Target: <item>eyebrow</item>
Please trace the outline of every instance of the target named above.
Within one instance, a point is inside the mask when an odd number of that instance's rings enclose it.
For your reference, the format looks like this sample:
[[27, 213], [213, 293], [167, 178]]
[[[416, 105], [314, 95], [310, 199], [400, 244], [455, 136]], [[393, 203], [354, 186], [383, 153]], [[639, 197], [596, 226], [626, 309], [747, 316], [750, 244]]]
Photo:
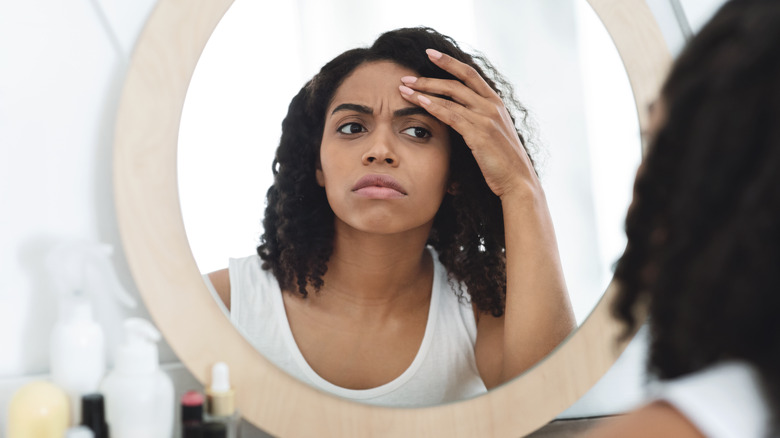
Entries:
[[[373, 115], [373, 109], [363, 105], [348, 103], [344, 103], [335, 107], [331, 114], [332, 115], [339, 111], [353, 111], [364, 114]], [[400, 109], [393, 112], [393, 118], [404, 117], [414, 115], [423, 115], [432, 117], [423, 107], [414, 106]]]

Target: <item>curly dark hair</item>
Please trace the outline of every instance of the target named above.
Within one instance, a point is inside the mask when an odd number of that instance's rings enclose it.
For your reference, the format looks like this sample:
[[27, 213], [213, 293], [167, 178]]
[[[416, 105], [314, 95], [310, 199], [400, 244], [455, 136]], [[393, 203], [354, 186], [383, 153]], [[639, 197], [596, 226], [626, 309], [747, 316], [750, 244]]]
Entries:
[[627, 247], [616, 266], [615, 278], [622, 285], [613, 311], [626, 323], [628, 333], [641, 324], [633, 313], [638, 303], [647, 304], [650, 335], [648, 372], [664, 380], [690, 374], [722, 360], [737, 359], [752, 363], [760, 373], [775, 416], [776, 431], [780, 404], [780, 2], [773, 0], [737, 0], [726, 3], [681, 53], [664, 84], [659, 102], [666, 117], [652, 142], [635, 181], [634, 198], [626, 219]]
[[[273, 165], [274, 183], [268, 191], [263, 234], [257, 251], [263, 262], [263, 268], [272, 270], [282, 289], [299, 293], [306, 298], [309, 288], [319, 292], [333, 250], [334, 228], [334, 214], [327, 201], [324, 188], [317, 184], [315, 177], [327, 108], [335, 92], [348, 75], [365, 62], [390, 61], [415, 71], [419, 76], [447, 79], [456, 79], [450, 74], [434, 65], [427, 57], [424, 49], [433, 48], [473, 67], [501, 97], [514, 119], [525, 123], [527, 112], [514, 98], [511, 85], [498, 73], [484, 56], [468, 54], [451, 38], [426, 27], [394, 29], [381, 35], [371, 47], [348, 50], [326, 64], [292, 99], [282, 126], [282, 134]], [[456, 189], [454, 194], [446, 194], [436, 215], [428, 242], [439, 254], [439, 259], [449, 272], [451, 279], [465, 284], [473, 302], [481, 312], [500, 316], [504, 312], [506, 288], [504, 224], [500, 199], [490, 190], [473, 156], [460, 135], [450, 127], [451, 154], [450, 163], [450, 182]], [[519, 137], [524, 145], [527, 128], [516, 123]]]

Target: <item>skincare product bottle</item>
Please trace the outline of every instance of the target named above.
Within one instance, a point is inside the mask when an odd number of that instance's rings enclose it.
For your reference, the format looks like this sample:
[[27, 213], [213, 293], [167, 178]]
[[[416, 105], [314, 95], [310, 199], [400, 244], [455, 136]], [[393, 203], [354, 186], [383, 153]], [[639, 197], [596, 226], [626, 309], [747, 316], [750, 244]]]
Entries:
[[106, 361], [104, 329], [93, 318], [92, 300], [98, 293], [112, 293], [122, 302], [131, 307], [135, 305], [134, 301], [122, 287], [117, 279], [109, 258], [112, 252], [112, 246], [86, 241], [75, 241], [58, 245], [47, 256], [46, 263], [48, 270], [52, 275], [54, 288], [58, 289], [60, 300], [59, 317], [53, 328], [50, 340], [50, 369], [53, 383], [62, 388], [69, 397], [71, 417], [69, 425], [78, 425], [81, 419], [81, 395], [97, 392], [99, 385], [105, 374]]
[[199, 391], [187, 391], [181, 398], [181, 422], [182, 438], [202, 438], [203, 408], [205, 398]]
[[173, 432], [174, 410], [174, 390], [170, 378], [159, 368], [156, 342], [160, 340], [160, 334], [150, 322], [139, 318], [129, 318], [124, 323], [126, 340], [117, 350], [114, 369], [107, 375], [101, 385], [101, 391], [104, 395], [106, 403], [106, 416], [111, 429], [112, 438], [132, 438], [136, 437], [155, 438], [170, 438]]
[[230, 385], [228, 365], [223, 362], [217, 362], [212, 368], [212, 378], [210, 386], [206, 390], [206, 412], [205, 419], [210, 422], [216, 422], [224, 424], [226, 428], [228, 438], [237, 438], [240, 416], [234, 405], [235, 392]]
[[106, 421], [104, 405], [104, 399], [102, 395], [98, 393], [88, 394], [82, 397], [82, 402], [81, 406], [82, 418], [81, 425], [90, 429], [93, 433], [95, 438], [109, 438], [109, 428]]
[[69, 405], [67, 396], [63, 390], [49, 382], [41, 381], [35, 381], [22, 386], [12, 397], [9, 405], [7, 425], [7, 438], [59, 438], [63, 436], [68, 428], [69, 418]]
[[197, 423], [199, 424], [203, 422], [203, 411], [204, 397], [199, 391], [187, 391], [181, 398], [181, 421], [183, 426], [188, 424]]

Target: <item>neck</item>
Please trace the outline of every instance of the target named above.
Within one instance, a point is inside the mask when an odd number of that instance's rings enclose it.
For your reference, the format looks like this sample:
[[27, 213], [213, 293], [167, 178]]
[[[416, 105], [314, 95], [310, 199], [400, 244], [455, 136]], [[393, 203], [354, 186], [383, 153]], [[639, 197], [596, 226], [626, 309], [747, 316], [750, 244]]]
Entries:
[[427, 224], [421, 227], [400, 234], [384, 235], [365, 233], [354, 229], [336, 220], [334, 238], [334, 249], [329, 261], [322, 292], [317, 298], [329, 300], [340, 305], [349, 305], [366, 308], [395, 308], [420, 299], [428, 299], [427, 293], [420, 297], [420, 290], [430, 291], [432, 268], [432, 261], [425, 247], [432, 224]]

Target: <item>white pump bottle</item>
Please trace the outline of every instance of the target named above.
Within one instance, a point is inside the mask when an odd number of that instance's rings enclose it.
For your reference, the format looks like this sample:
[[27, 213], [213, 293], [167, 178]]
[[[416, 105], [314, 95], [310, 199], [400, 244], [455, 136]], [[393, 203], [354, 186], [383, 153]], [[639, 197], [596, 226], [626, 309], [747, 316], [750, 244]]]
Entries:
[[122, 303], [129, 307], [135, 307], [135, 302], [122, 287], [117, 278], [109, 258], [112, 252], [112, 246], [88, 241], [76, 241], [58, 245], [49, 254], [46, 260], [47, 267], [52, 274], [55, 288], [59, 289], [60, 301], [59, 317], [53, 328], [50, 340], [50, 369], [53, 382], [68, 394], [71, 415], [70, 424], [79, 424], [81, 420], [81, 396], [96, 392], [105, 374], [106, 364], [105, 339], [103, 328], [94, 320], [92, 300], [98, 293], [111, 293]]
[[155, 343], [160, 340], [161, 335], [149, 321], [138, 318], [130, 318], [124, 321], [126, 340], [117, 350], [114, 368], [106, 377], [100, 386], [106, 402], [106, 416], [111, 429], [112, 438], [130, 438], [134, 437], [157, 438], [170, 438], [173, 432], [174, 412], [174, 389], [170, 378], [159, 368], [157, 347]]

